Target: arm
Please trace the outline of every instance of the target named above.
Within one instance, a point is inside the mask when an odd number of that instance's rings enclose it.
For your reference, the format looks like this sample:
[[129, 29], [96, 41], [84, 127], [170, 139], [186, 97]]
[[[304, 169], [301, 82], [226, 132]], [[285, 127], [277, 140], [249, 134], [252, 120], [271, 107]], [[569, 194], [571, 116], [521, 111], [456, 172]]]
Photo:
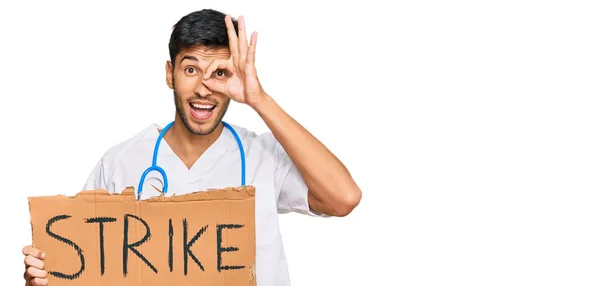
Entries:
[[269, 128], [277, 140], [282, 146], [298, 170], [309, 189], [308, 196], [309, 208], [317, 212], [333, 216], [346, 216], [357, 206], [363, 194], [346, 168], [329, 150], [302, 126], [289, 115], [267, 94], [263, 94], [261, 101], [253, 107]]
[[[234, 28], [231, 16], [226, 16], [225, 21], [227, 28], [229, 42], [230, 58], [226, 60], [214, 60], [204, 72], [203, 82], [209, 89], [226, 95], [236, 102], [245, 103], [256, 111], [270, 129], [274, 136], [281, 145], [299, 172], [308, 189], [308, 204], [310, 209], [320, 213], [332, 216], [344, 216], [350, 213], [357, 205], [361, 199], [362, 193], [343, 164], [322, 144], [283, 110], [270, 96], [265, 93], [258, 79], [255, 63], [255, 56], [257, 37], [257, 32], [252, 33], [249, 46], [246, 37], [246, 31], [243, 16], [238, 18], [238, 34]], [[227, 69], [231, 75], [227, 80], [223, 81], [212, 78], [213, 73], [218, 69]]]

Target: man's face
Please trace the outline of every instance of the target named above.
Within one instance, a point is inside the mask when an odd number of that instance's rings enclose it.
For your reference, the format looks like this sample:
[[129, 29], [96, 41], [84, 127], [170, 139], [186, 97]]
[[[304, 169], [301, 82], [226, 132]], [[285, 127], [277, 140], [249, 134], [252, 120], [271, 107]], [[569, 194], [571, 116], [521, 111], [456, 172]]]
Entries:
[[[206, 135], [212, 133], [219, 125], [227, 110], [230, 100], [225, 94], [219, 93], [208, 89], [204, 83], [203, 76], [205, 71], [214, 59], [228, 59], [230, 55], [228, 48], [216, 48], [208, 49], [203, 46], [198, 46], [186, 50], [182, 50], [177, 56], [174, 63], [168, 62], [166, 67], [167, 73], [167, 83], [174, 91], [174, 97], [177, 114], [183, 123], [190, 132], [197, 135]], [[214, 80], [227, 80], [226, 72], [218, 69], [210, 76]]]

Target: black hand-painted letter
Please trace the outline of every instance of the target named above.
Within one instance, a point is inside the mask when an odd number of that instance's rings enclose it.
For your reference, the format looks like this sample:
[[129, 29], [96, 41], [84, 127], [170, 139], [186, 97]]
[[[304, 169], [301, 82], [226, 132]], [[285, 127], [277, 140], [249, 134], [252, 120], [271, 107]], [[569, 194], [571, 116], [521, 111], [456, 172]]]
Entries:
[[169, 219], [169, 245], [168, 262], [170, 270], [171, 273], [173, 270], [173, 230], [172, 219]]
[[240, 266], [234, 265], [232, 266], [228, 265], [222, 266], [222, 255], [221, 257], [222, 252], [232, 252], [240, 250], [238, 247], [228, 247], [222, 248], [222, 228], [229, 229], [240, 228], [244, 225], [234, 224], [218, 224], [217, 227], [217, 269], [220, 273], [221, 270], [227, 270], [242, 269], [246, 266]]
[[86, 223], [98, 223], [99, 225], [99, 233], [100, 255], [100, 265], [101, 275], [103, 275], [105, 271], [105, 262], [104, 241], [104, 223], [107, 222], [115, 222], [117, 218], [109, 217], [96, 217], [92, 218], [86, 219]]
[[183, 218], [183, 243], [184, 265], [184, 275], [187, 275], [188, 269], [188, 254], [193, 259], [200, 268], [200, 269], [204, 271], [204, 268], [200, 262], [190, 249], [196, 241], [207, 229], [208, 225], [202, 227], [192, 239], [188, 243], [187, 238], [187, 233], [188, 227], [187, 220]]
[[[126, 277], [127, 273], [128, 251], [130, 250], [134, 253], [152, 269], [156, 273], [158, 272], [156, 268], [137, 250], [133, 247], [137, 247], [144, 243], [150, 239], [151, 235], [150, 229], [147, 223], [142, 219], [136, 216], [127, 213], [124, 217], [123, 255], [123, 275]], [[128, 239], [128, 235], [129, 231], [128, 226], [129, 222], [129, 218], [133, 218], [141, 222], [144, 226], [146, 230], [145, 236], [140, 240], [136, 242], [129, 244]]]
[[72, 217], [69, 215], [59, 215], [54, 217], [49, 220], [46, 226], [46, 233], [52, 237], [72, 247], [76, 250], [79, 257], [81, 266], [79, 271], [73, 274], [65, 274], [60, 272], [54, 271], [49, 271], [48, 273], [56, 277], [69, 280], [73, 280], [78, 278], [83, 272], [85, 268], [85, 260], [82, 249], [76, 244], [72, 241], [68, 239], [56, 234], [50, 230], [51, 226], [57, 221], [67, 219]]

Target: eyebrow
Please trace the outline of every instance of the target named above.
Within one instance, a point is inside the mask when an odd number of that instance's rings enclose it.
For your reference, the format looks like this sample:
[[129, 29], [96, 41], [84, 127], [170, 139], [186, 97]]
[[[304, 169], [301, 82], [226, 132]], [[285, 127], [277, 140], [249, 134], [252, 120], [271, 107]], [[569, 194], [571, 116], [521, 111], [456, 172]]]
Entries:
[[198, 59], [196, 57], [188, 55], [184, 56], [181, 60], [180, 63], [187, 59], [190, 60], [196, 61], [197, 63]]

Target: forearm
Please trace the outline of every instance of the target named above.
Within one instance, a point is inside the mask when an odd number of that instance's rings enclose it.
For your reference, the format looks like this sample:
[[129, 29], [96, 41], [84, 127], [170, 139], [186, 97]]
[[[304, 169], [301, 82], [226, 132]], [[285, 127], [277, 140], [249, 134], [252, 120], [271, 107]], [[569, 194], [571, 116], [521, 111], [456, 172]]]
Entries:
[[343, 163], [334, 155], [316, 138], [282, 109], [270, 96], [265, 95], [263, 101], [254, 108], [287, 153], [294, 164], [298, 169], [309, 189], [309, 204], [313, 210], [331, 215], [344, 216], [351, 212], [361, 199], [361, 192]]

